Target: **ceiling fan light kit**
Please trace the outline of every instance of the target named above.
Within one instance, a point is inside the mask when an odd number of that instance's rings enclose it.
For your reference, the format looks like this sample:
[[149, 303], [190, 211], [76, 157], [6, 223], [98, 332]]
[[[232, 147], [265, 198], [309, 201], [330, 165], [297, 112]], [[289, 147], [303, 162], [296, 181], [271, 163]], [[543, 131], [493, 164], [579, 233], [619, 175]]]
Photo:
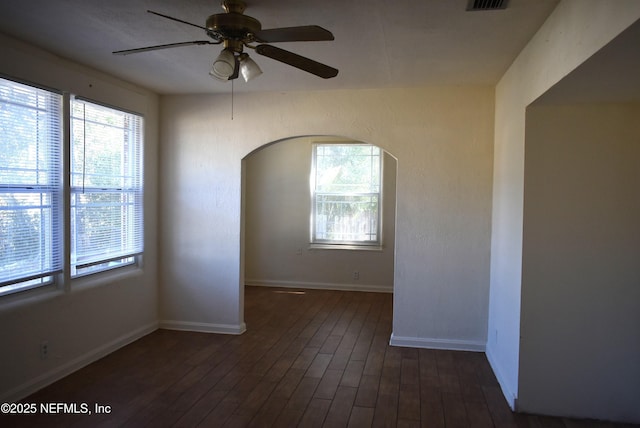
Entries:
[[246, 82], [262, 74], [263, 73], [257, 63], [250, 58], [248, 54], [243, 53], [238, 56], [240, 73], [245, 81]]
[[228, 80], [234, 73], [236, 66], [236, 60], [233, 52], [225, 47], [213, 63], [212, 68], [210, 74], [213, 76], [222, 80]]
[[315, 25], [269, 29], [263, 30], [260, 22], [256, 19], [243, 14], [246, 7], [245, 2], [238, 0], [222, 0], [222, 6], [225, 12], [208, 16], [205, 27], [151, 11], [147, 11], [158, 16], [202, 29], [211, 40], [203, 40], [173, 43], [112, 52], [117, 55], [125, 55], [162, 49], [192, 45], [224, 44], [224, 48], [213, 63], [211, 70], [209, 74], [216, 79], [225, 81], [234, 79], [241, 75], [246, 82], [262, 74], [260, 67], [243, 51], [244, 47], [251, 48], [258, 54], [292, 66], [325, 79], [335, 77], [338, 73], [337, 69], [310, 59], [271, 45], [268, 43], [303, 41], [329, 41], [334, 40], [333, 33], [323, 28]]

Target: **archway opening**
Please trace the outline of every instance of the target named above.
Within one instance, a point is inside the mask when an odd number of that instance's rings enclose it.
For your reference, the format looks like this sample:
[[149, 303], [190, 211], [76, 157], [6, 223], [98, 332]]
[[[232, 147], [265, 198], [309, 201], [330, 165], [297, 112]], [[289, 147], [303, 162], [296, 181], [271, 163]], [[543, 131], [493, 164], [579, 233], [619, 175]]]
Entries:
[[[381, 243], [375, 248], [340, 247], [322, 248], [310, 244], [310, 234], [312, 209], [310, 185], [310, 177], [312, 166], [312, 152], [314, 144], [370, 144], [342, 137], [324, 136], [313, 136], [292, 137], [264, 145], [247, 155], [242, 162], [242, 211], [241, 256], [241, 285], [275, 287], [291, 289], [321, 289], [393, 293], [395, 265], [396, 187], [397, 159], [382, 148], [381, 155], [383, 161], [380, 204], [381, 216], [380, 226]], [[244, 305], [244, 295], [241, 289], [242, 301]]]

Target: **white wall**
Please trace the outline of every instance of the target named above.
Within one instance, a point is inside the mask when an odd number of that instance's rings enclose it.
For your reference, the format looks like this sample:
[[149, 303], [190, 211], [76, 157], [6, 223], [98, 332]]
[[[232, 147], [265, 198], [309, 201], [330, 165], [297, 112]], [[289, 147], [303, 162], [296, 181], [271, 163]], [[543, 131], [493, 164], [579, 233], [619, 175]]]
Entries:
[[[143, 114], [145, 118], [145, 245], [144, 264], [142, 268], [99, 275], [62, 283], [59, 288], [30, 291], [0, 298], [0, 402], [21, 398], [79, 368], [157, 328], [158, 322], [157, 291], [157, 235], [158, 97], [149, 92], [87, 68], [79, 66], [4, 36], [0, 36], [0, 49], [2, 53], [1, 74], [79, 95], [101, 102]], [[49, 358], [40, 360], [40, 343], [45, 340], [49, 343]]]
[[538, 106], [528, 108], [525, 178], [524, 228], [519, 409], [526, 412], [632, 422], [640, 422], [640, 194], [640, 104], [603, 104], [602, 105]]
[[439, 87], [433, 88], [242, 94], [235, 94], [233, 121], [230, 116], [230, 96], [167, 96], [162, 99], [161, 131], [162, 143], [161, 163], [163, 196], [161, 200], [162, 230], [162, 317], [166, 327], [238, 332], [244, 328], [240, 284], [244, 282], [241, 252], [241, 161], [248, 153], [265, 144], [294, 136], [309, 135], [336, 135], [377, 145], [398, 158], [396, 249], [394, 309], [394, 343], [483, 350], [486, 337], [488, 291], [492, 153], [493, 89], [485, 87]]
[[487, 355], [510, 405], [514, 408], [518, 394], [518, 370], [520, 346], [520, 321], [524, 179], [525, 109], [532, 102], [640, 17], [640, 2], [633, 0], [606, 2], [598, 0], [563, 0], [510, 67], [496, 87], [495, 134], [494, 155], [490, 298]]
[[[382, 213], [382, 234], [383, 244], [381, 250], [346, 250], [310, 248], [310, 213], [311, 209], [310, 180], [312, 146], [314, 142], [346, 140], [335, 136], [311, 136], [293, 138], [278, 142], [256, 151], [245, 158], [245, 284], [275, 286], [392, 292], [395, 239], [395, 224], [396, 160], [384, 151], [384, 159]], [[354, 271], [359, 271], [359, 278], [354, 280]]]

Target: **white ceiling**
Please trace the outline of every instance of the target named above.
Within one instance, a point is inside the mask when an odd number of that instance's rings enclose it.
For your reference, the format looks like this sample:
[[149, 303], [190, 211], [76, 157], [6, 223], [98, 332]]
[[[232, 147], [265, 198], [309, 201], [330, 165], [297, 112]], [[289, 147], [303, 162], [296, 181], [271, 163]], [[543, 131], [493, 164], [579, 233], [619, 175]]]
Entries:
[[[312, 24], [319, 25], [333, 32], [336, 41], [280, 43], [277, 46], [339, 69], [338, 77], [326, 80], [248, 51], [265, 73], [246, 84], [241, 78], [234, 82], [234, 91], [275, 91], [402, 87], [430, 85], [495, 84], [518, 54], [556, 6], [559, 0], [510, 0], [507, 10], [466, 12], [467, 0], [248, 0], [245, 14], [260, 20], [264, 29]], [[204, 31], [147, 13], [151, 10], [203, 26], [209, 14], [224, 13], [217, 0], [3, 0], [0, 4], [0, 32], [43, 48], [62, 57], [87, 65], [164, 94], [229, 92], [231, 84], [210, 78], [208, 72], [221, 47], [211, 45], [182, 47], [124, 56], [111, 55], [113, 51], [167, 43], [207, 39]]]

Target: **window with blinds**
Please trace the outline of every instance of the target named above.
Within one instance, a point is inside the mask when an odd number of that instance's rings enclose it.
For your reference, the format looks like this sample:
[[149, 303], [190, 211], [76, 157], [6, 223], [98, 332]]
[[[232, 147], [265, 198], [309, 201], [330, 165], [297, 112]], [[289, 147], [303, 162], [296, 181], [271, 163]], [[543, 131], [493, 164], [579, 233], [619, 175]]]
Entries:
[[0, 78], [0, 295], [53, 283], [54, 275], [62, 271], [62, 200], [61, 159], [62, 141], [61, 124], [62, 98], [60, 94]]
[[71, 275], [77, 276], [134, 263], [137, 257], [143, 250], [143, 184], [142, 157], [143, 137], [142, 133], [143, 117], [75, 98], [71, 106], [71, 201], [70, 205], [71, 217], [70, 231], [71, 235]]
[[381, 196], [382, 158], [380, 149], [376, 146], [363, 144], [314, 144], [313, 149], [312, 170], [312, 212], [311, 239], [314, 244], [349, 245], [380, 245], [380, 234], [381, 212], [380, 206]]

